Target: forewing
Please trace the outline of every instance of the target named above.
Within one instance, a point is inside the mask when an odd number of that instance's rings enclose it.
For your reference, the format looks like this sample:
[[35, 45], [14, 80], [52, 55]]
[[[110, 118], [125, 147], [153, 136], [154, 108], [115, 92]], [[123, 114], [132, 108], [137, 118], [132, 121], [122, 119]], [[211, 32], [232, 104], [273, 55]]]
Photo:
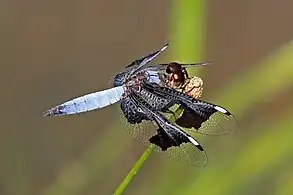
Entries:
[[157, 87], [147, 84], [143, 85], [144, 89], [162, 98], [168, 99], [175, 104], [179, 104], [182, 108], [183, 112], [175, 122], [178, 125], [185, 128], [189, 128], [193, 129], [202, 134], [213, 135], [224, 135], [235, 131], [237, 126], [237, 122], [235, 118], [229, 111], [224, 108], [214, 104], [193, 98], [190, 96], [181, 92], [165, 87]]
[[181, 105], [184, 110], [180, 117], [175, 121], [176, 124], [182, 127], [186, 128], [190, 128], [202, 134], [209, 135], [223, 135], [231, 133], [235, 131], [237, 126], [236, 120], [232, 114], [225, 109], [220, 107], [206, 102], [198, 101], [192, 105], [184, 103], [182, 101]]
[[132, 71], [131, 69], [132, 74], [137, 71], [140, 70], [140, 69], [151, 61], [153, 60], [162, 52], [168, 47], [168, 43], [164, 45], [161, 49], [154, 52], [137, 60], [133, 61], [132, 63], [127, 66], [126, 67], [126, 68], [133, 67]]
[[125, 81], [126, 78], [138, 71], [144, 66], [154, 59], [169, 46], [167, 42], [160, 50], [158, 50], [139, 59], [134, 61], [125, 67], [125, 69], [120, 72], [112, 78], [111, 78], [109, 82], [110, 86], [114, 86], [114, 87], [123, 85]]
[[101, 91], [89, 94], [82, 96], [76, 98], [61, 104], [50, 109], [44, 113], [44, 116], [55, 116], [68, 115], [80, 113], [90, 111], [110, 105], [115, 103], [119, 101], [121, 98], [124, 92], [124, 87], [122, 86], [118, 86], [120, 87], [116, 87]]

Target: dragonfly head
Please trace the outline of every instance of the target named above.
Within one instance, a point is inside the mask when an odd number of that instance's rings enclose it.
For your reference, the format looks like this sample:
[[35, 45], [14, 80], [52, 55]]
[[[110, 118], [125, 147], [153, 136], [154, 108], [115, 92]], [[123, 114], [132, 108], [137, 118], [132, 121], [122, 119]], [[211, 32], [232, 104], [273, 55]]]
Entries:
[[172, 63], [169, 63], [166, 69], [166, 73], [169, 74], [169, 79], [168, 79], [170, 83], [172, 83], [177, 86], [177, 85], [179, 86], [183, 84], [184, 84], [185, 79], [185, 75], [183, 67], [179, 63], [175, 62], [170, 62]]

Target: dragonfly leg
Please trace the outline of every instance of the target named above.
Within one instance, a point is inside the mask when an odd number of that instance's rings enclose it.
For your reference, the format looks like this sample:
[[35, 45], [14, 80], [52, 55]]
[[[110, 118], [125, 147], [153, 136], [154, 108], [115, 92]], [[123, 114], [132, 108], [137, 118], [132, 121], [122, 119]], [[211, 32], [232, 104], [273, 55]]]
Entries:
[[187, 71], [185, 67], [184, 68], [183, 66], [182, 71], [187, 79], [191, 79], [190, 78]]

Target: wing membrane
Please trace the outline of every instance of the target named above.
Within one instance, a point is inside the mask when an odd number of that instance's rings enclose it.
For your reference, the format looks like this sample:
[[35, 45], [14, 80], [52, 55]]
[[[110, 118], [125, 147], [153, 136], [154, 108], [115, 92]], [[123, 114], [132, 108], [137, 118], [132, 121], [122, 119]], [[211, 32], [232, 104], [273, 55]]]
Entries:
[[125, 79], [132, 75], [136, 72], [138, 71], [144, 66], [154, 59], [169, 46], [167, 42], [161, 49], [154, 52], [137, 60], [134, 61], [125, 67], [126, 68], [112, 78], [110, 79], [109, 84], [114, 87], [123, 85], [125, 83]]
[[119, 101], [121, 98], [124, 92], [124, 87], [122, 86], [118, 86], [120, 87], [116, 87], [101, 91], [97, 92], [96, 92], [82, 96], [76, 98], [59, 105], [54, 107], [50, 109], [44, 113], [44, 116], [55, 116], [68, 115], [80, 113], [90, 111], [110, 105], [115, 103]]
[[139, 70], [144, 66], [149, 63], [149, 62], [153, 60], [167, 48], [169, 44], [168, 43], [164, 45], [161, 49], [154, 52], [148, 55], [143, 57], [140, 59], [134, 61], [130, 64], [127, 66], [126, 67], [126, 68], [133, 67], [135, 68], [133, 70], [132, 68], [130, 75], [131, 75]]
[[[198, 102], [196, 106], [188, 106], [188, 104], [182, 103], [184, 110], [182, 114], [175, 122], [178, 125], [185, 128], [191, 128], [202, 134], [209, 135], [223, 135], [231, 133], [235, 131], [237, 123], [233, 115], [227, 112], [223, 113], [223, 112], [217, 110], [217, 106], [204, 102]], [[203, 109], [207, 109], [203, 111]]]
[[[165, 71], [167, 66], [170, 64], [168, 63], [163, 63], [161, 64], [148, 66], [147, 68], [148, 70], [159, 71]], [[191, 67], [195, 67], [204, 66], [212, 64], [212, 62], [201, 62], [199, 63], [189, 63], [191, 64], [178, 63], [183, 67], [187, 68]]]
[[178, 125], [185, 128], [190, 128], [202, 134], [213, 135], [224, 135], [235, 131], [237, 126], [237, 122], [235, 118], [229, 111], [224, 108], [214, 104], [193, 98], [181, 92], [165, 87], [156, 87], [149, 84], [145, 83], [143, 87], [161, 98], [165, 98], [170, 100], [173, 104], [179, 104], [183, 108], [183, 112], [175, 122]]
[[155, 150], [159, 152], [164, 152], [166, 153], [175, 160], [183, 162], [190, 165], [199, 166], [204, 166], [207, 162], [207, 157], [201, 145], [192, 137], [186, 133], [182, 131], [176, 126], [168, 121], [165, 116], [153, 109], [141, 99], [133, 93], [130, 100], [128, 99], [131, 103], [128, 102], [126, 107], [122, 107], [123, 114], [127, 117], [123, 119], [123, 120], [127, 130], [133, 136], [138, 139], [143, 141], [147, 145], [152, 144]]

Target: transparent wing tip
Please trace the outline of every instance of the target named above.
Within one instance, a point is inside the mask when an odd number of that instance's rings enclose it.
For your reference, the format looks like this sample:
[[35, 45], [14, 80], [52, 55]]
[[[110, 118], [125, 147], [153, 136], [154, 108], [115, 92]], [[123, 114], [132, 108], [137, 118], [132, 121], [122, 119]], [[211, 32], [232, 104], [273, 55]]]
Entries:
[[189, 64], [179, 63], [180, 64], [184, 67], [188, 68], [186, 67], [188, 67], [207, 66], [215, 64], [216, 63], [212, 61], [208, 62], [210, 61], [206, 62], [193, 63]]
[[208, 156], [205, 151], [201, 152], [203, 153], [204, 158], [201, 164], [202, 167], [206, 167], [208, 164]]
[[208, 156], [204, 150], [202, 151], [199, 150], [194, 148], [194, 145], [188, 144], [183, 144], [178, 148], [174, 147], [168, 148], [167, 152], [168, 156], [172, 157], [172, 159], [178, 162], [180, 162], [189, 166], [200, 167], [206, 167], [208, 164]]
[[207, 153], [203, 150], [204, 151], [198, 151], [199, 155], [198, 153], [198, 157], [189, 163], [189, 165], [199, 167], [206, 167], [208, 164], [208, 157]]

